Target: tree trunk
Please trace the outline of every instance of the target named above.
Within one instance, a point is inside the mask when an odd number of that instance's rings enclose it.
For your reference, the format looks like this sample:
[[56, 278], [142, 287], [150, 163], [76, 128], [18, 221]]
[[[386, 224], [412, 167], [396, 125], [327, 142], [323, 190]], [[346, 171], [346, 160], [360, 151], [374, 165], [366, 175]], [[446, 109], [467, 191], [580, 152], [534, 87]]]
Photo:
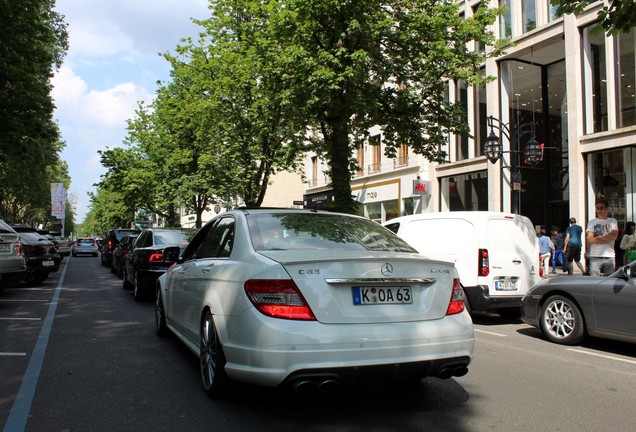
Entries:
[[330, 131], [329, 135], [325, 137], [327, 144], [329, 162], [331, 167], [331, 177], [332, 187], [334, 194], [334, 201], [328, 204], [327, 208], [334, 211], [352, 214], [356, 212], [356, 203], [352, 198], [351, 183], [350, 185], [351, 175], [349, 169], [349, 156], [350, 152], [349, 147], [348, 119], [341, 115], [341, 116], [327, 120]]

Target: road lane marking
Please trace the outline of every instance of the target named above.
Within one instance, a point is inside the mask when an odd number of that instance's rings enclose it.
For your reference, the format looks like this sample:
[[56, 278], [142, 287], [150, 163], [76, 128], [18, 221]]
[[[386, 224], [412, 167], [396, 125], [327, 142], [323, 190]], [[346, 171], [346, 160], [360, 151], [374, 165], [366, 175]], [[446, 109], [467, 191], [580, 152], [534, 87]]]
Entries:
[[34, 318], [16, 317], [0, 317], [0, 320], [41, 320], [41, 318]]
[[0, 356], [26, 356], [26, 353], [10, 352], [0, 352]]
[[46, 351], [58, 303], [66, 273], [69, 261], [65, 261], [64, 266], [59, 279], [43, 324], [16, 397], [2, 432], [20, 432], [25, 430], [31, 407], [34, 398]]
[[608, 355], [601, 354], [583, 350], [571, 348], [566, 349], [570, 351], [593, 356], [619, 361], [632, 364], [636, 364], [636, 360], [630, 360], [617, 357]]
[[507, 337], [508, 335], [492, 332], [478, 329], [474, 329], [475, 332], [477, 332], [492, 335], [502, 337]]

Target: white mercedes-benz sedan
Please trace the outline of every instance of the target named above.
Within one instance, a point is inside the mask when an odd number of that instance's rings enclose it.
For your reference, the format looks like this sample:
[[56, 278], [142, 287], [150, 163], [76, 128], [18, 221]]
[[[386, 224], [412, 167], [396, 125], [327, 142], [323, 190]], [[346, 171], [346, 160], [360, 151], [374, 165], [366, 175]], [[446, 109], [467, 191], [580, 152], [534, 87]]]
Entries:
[[349, 215], [307, 210], [242, 208], [218, 215], [197, 233], [180, 257], [178, 248], [165, 248], [164, 255], [177, 261], [157, 282], [155, 327], [160, 337], [170, 331], [200, 358], [201, 377], [205, 391], [211, 397], [222, 397], [234, 380], [270, 387], [289, 387], [301, 392], [332, 390], [345, 383], [365, 381], [414, 381], [426, 377], [449, 378], [466, 374], [473, 355], [474, 335], [471, 318], [464, 309], [463, 292], [453, 263], [427, 259], [387, 229], [368, 219]]

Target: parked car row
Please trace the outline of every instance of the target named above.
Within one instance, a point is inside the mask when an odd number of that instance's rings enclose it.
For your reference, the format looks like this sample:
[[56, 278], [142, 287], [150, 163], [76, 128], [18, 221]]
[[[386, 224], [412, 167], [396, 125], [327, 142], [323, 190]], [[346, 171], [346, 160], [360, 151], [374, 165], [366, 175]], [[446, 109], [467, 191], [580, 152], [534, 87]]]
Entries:
[[202, 386], [209, 397], [224, 397], [234, 380], [272, 387], [288, 387], [300, 392], [333, 390], [344, 383], [364, 381], [413, 381], [430, 376], [445, 378], [465, 375], [473, 357], [475, 338], [469, 309], [497, 312], [504, 316], [520, 314], [525, 322], [541, 329], [550, 341], [576, 345], [589, 335], [636, 342], [636, 327], [629, 325], [631, 311], [636, 307], [635, 262], [606, 278], [574, 277], [539, 279], [537, 245], [531, 222], [522, 216], [492, 212], [457, 212], [451, 215], [402, 217], [380, 225], [365, 218], [328, 212], [286, 209], [241, 209], [221, 213], [198, 231], [148, 229], [125, 236], [111, 255], [115, 273], [121, 271], [123, 288], [132, 289], [135, 300], [152, 293], [155, 299], [155, 331], [159, 337], [171, 332], [199, 358]]
[[122, 288], [133, 291], [133, 299], [140, 300], [147, 297], [154, 296], [156, 280], [174, 263], [174, 260], [165, 260], [163, 254], [164, 249], [168, 247], [177, 247], [181, 250], [185, 249], [196, 230], [181, 228], [150, 228], [142, 230], [122, 229], [111, 229], [105, 239], [106, 243], [102, 247], [102, 264], [110, 267], [111, 272], [122, 278]]
[[41, 283], [52, 273], [58, 271], [62, 258], [53, 241], [38, 232], [35, 228], [20, 224], [10, 225], [0, 219], [0, 286], [19, 283], [23, 281], [30, 283]]

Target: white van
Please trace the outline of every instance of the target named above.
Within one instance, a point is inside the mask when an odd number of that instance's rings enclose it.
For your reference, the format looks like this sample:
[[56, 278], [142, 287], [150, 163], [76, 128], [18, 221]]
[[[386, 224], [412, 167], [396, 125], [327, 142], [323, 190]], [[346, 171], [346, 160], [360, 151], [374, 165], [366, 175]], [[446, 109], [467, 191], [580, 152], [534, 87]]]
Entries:
[[421, 254], [431, 258], [455, 262], [458, 273], [466, 295], [466, 305], [469, 311], [495, 311], [504, 316], [518, 316], [522, 298], [529, 288], [540, 280], [539, 267], [539, 247], [535, 229], [527, 217], [510, 213], [482, 211], [454, 211], [421, 214], [399, 217], [388, 221], [382, 224], [413, 246]]

